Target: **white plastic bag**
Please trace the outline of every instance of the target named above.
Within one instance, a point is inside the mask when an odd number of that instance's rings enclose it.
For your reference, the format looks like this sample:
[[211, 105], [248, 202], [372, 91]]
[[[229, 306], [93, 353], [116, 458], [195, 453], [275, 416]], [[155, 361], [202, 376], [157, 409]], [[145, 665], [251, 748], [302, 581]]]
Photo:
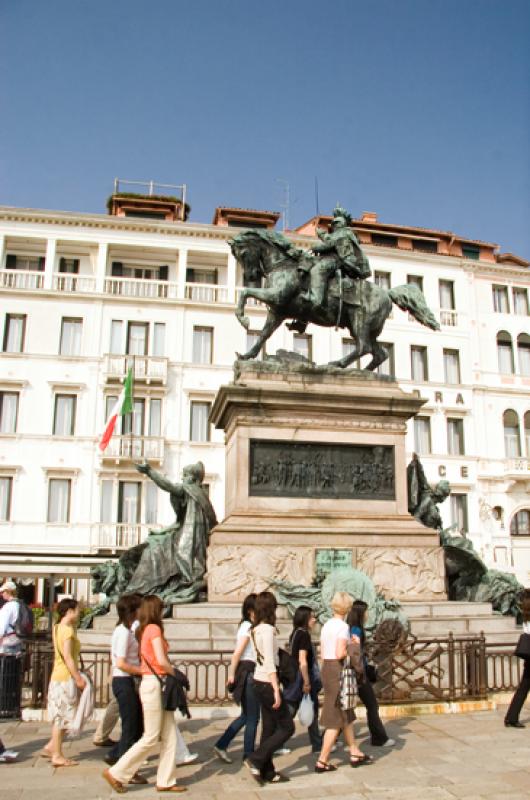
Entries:
[[309, 694], [304, 694], [299, 707], [298, 714], [298, 718], [300, 722], [303, 727], [308, 727], [312, 724], [314, 717], [314, 707], [313, 702]]

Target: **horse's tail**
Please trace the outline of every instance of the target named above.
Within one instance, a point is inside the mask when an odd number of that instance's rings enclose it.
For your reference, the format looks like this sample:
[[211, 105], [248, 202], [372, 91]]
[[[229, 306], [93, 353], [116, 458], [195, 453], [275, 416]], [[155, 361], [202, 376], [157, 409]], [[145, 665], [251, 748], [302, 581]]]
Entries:
[[388, 290], [388, 294], [392, 301], [401, 309], [409, 312], [422, 324], [434, 330], [440, 330], [440, 325], [433, 313], [427, 305], [423, 292], [414, 284], [408, 283]]

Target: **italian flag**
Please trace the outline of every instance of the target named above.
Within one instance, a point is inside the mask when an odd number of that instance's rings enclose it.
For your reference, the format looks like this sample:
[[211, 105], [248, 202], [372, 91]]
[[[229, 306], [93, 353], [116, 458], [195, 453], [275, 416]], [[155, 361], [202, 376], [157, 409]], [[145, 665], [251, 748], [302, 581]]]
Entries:
[[118, 416], [122, 416], [133, 411], [133, 399], [132, 395], [133, 377], [133, 371], [132, 366], [128, 371], [122, 390], [107, 420], [106, 425], [98, 446], [101, 451], [105, 450], [113, 434]]

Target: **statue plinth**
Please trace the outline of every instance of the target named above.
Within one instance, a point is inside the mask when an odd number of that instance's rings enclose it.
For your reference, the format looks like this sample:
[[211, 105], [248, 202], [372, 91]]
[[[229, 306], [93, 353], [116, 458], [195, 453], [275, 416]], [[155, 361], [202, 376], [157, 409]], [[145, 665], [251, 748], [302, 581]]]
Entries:
[[437, 533], [422, 526], [408, 512], [405, 445], [406, 421], [415, 415], [425, 402], [417, 393], [405, 393], [395, 382], [365, 372], [299, 364], [283, 365], [275, 360], [236, 362], [234, 383], [220, 387], [211, 412], [211, 422], [226, 433], [226, 517], [211, 533], [208, 555], [208, 595], [210, 601], [241, 600], [249, 591], [266, 589], [275, 578], [309, 585], [315, 573], [316, 551], [331, 549], [351, 552], [351, 564], [367, 573], [388, 598], [429, 600], [446, 599], [443, 556]]

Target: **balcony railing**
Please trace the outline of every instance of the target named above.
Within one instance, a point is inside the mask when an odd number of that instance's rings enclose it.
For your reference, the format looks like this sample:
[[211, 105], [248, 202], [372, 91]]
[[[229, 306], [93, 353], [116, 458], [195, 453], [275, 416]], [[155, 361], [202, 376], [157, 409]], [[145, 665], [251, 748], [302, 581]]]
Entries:
[[2, 270], [0, 273], [0, 287], [6, 289], [39, 290], [44, 287], [44, 271], [12, 270]]
[[145, 540], [149, 532], [149, 526], [145, 524], [135, 523], [102, 523], [93, 526], [92, 535], [92, 550], [106, 550], [119, 551], [126, 550], [139, 544]]
[[126, 375], [130, 367], [133, 367], [133, 379], [136, 381], [157, 382], [162, 384], [166, 383], [167, 378], [168, 358], [159, 356], [125, 355], [112, 355], [110, 354], [105, 356], [105, 371], [107, 379], [122, 380]]
[[90, 275], [83, 275], [67, 273], [54, 273], [52, 284], [54, 290], [61, 292], [76, 293], [94, 293], [96, 286], [95, 276]]
[[177, 284], [161, 280], [136, 279], [117, 277], [105, 277], [104, 292], [111, 295], [124, 297], [147, 298], [158, 299], [177, 298]]
[[458, 327], [458, 313], [456, 310], [448, 309], [440, 309], [440, 325], [448, 327]]
[[530, 478], [530, 459], [522, 458], [512, 458], [506, 460], [505, 467], [505, 472], [509, 474], [527, 474]]
[[212, 284], [186, 283], [185, 288], [185, 299], [205, 303], [228, 303], [228, 287], [219, 285]]
[[162, 462], [164, 453], [164, 439], [160, 437], [143, 437], [125, 434], [125, 435], [112, 437], [106, 449], [102, 454], [102, 458], [140, 460], [154, 460]]

